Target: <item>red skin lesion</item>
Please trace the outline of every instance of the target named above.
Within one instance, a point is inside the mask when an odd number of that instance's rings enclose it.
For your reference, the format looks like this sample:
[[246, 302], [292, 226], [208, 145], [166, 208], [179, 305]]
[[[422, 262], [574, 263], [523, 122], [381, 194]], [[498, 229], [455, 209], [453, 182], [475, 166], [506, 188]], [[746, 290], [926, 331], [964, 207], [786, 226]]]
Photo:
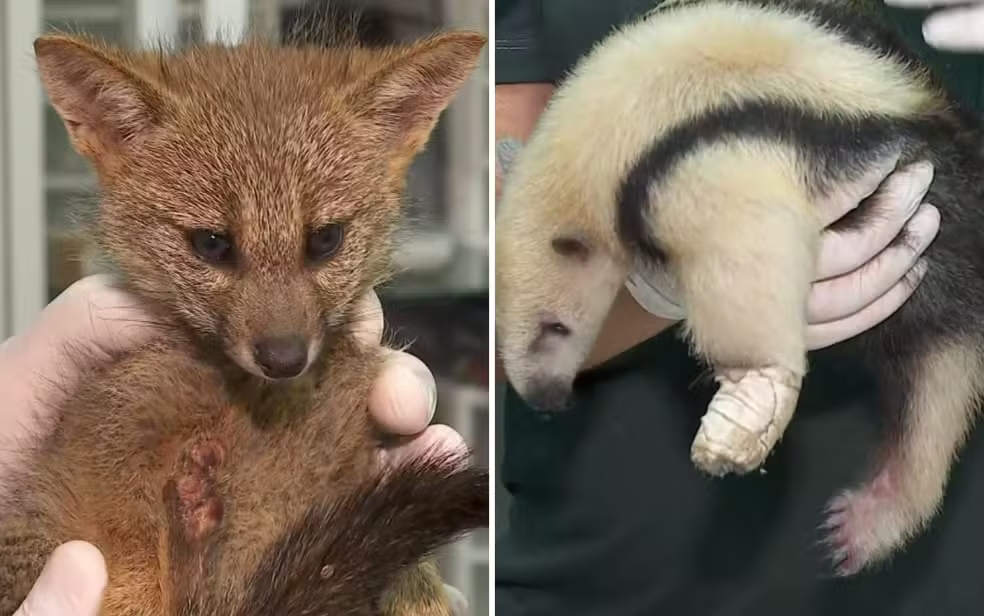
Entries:
[[182, 456], [180, 473], [175, 479], [177, 502], [177, 509], [176, 513], [180, 520], [185, 540], [190, 544], [199, 543], [218, 528], [222, 521], [224, 510], [224, 503], [216, 489], [216, 474], [225, 457], [225, 451], [221, 444], [214, 440], [203, 440], [192, 445]]

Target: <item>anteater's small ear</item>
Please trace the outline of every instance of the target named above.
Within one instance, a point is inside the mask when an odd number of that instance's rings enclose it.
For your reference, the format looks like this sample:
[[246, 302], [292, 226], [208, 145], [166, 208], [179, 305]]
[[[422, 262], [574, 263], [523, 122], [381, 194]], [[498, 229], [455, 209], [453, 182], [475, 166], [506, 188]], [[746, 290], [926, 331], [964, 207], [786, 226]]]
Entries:
[[374, 76], [370, 85], [373, 107], [376, 119], [388, 133], [396, 138], [401, 148], [408, 148], [408, 154], [416, 153], [426, 142], [441, 113], [449, 104], [476, 66], [487, 39], [484, 35], [471, 32], [458, 32], [439, 35], [417, 44], [395, 62]]
[[64, 122], [76, 151], [97, 163], [104, 155], [116, 153], [136, 139], [156, 123], [162, 108], [162, 97], [155, 87], [110, 53], [82, 39], [61, 35], [48, 35], [36, 39], [34, 47], [42, 83], [55, 109]]

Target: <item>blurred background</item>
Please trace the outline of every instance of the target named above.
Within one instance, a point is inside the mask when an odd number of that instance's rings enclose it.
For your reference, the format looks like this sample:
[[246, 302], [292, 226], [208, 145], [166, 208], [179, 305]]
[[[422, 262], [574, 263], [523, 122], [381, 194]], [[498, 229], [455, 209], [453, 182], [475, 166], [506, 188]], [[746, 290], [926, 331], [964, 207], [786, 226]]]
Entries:
[[[27, 328], [47, 302], [91, 270], [80, 244], [68, 236], [71, 207], [96, 197], [95, 178], [84, 161], [70, 148], [65, 129], [43, 94], [34, 65], [32, 43], [38, 33], [49, 30], [82, 31], [131, 48], [154, 44], [162, 35], [183, 45], [238, 36], [248, 28], [279, 39], [316, 14], [325, 15], [328, 0], [0, 0], [0, 340]], [[488, 211], [488, 64], [486, 51], [480, 69], [442, 118], [429, 148], [413, 167], [407, 198], [408, 223], [403, 230], [397, 260], [402, 273], [380, 292], [392, 336], [399, 342], [412, 342], [411, 350], [430, 366], [439, 379], [438, 421], [455, 427], [475, 450], [479, 463], [489, 464]], [[488, 32], [489, 0], [330, 0], [331, 14], [355, 24], [365, 44], [381, 44], [415, 38], [443, 28], [467, 28]], [[462, 540], [441, 556], [445, 577], [465, 594], [477, 616], [488, 614], [488, 534], [484, 532]], [[312, 33], [308, 42], [318, 44], [317, 35]]]

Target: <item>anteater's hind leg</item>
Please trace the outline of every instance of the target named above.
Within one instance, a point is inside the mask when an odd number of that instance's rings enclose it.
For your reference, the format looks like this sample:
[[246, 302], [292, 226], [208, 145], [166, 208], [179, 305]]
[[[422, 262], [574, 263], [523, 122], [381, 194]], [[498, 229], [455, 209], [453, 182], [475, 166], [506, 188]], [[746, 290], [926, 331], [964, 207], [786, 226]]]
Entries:
[[426, 561], [404, 571], [387, 592], [382, 603], [382, 616], [457, 616], [452, 609], [441, 577], [437, 567], [433, 562]]
[[937, 512], [943, 499], [951, 467], [971, 427], [984, 387], [981, 376], [984, 365], [979, 340], [965, 340], [928, 352], [910, 363], [900, 365], [887, 381], [891, 386], [904, 388], [899, 392], [885, 392], [889, 398], [901, 401], [902, 414], [887, 436], [880, 462], [869, 479], [858, 487], [846, 491], [831, 502], [825, 527], [837, 574], [850, 575], [886, 558], [925, 528]]
[[816, 266], [819, 224], [814, 210], [798, 181], [794, 160], [777, 149], [739, 143], [710, 148], [692, 156], [656, 194], [652, 229], [679, 281], [687, 308], [686, 330], [696, 352], [711, 366], [720, 387], [710, 404], [692, 448], [692, 458], [697, 466], [709, 473], [747, 472], [760, 466], [781, 437], [794, 412], [806, 367], [806, 304]]
[[0, 522], [0, 616], [9, 616], [17, 610], [40, 575], [46, 562], [58, 544], [37, 530], [37, 525], [16, 517], [10, 517]]

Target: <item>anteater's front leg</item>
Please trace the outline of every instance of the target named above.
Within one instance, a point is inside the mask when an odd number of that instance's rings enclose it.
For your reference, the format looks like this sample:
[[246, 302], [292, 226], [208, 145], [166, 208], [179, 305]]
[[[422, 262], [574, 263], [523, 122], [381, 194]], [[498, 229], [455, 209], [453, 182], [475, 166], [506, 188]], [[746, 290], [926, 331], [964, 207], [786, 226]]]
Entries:
[[795, 410], [806, 369], [807, 300], [815, 270], [820, 228], [816, 211], [802, 188], [788, 157], [780, 150], [738, 142], [709, 148], [688, 158], [654, 194], [652, 230], [680, 284], [687, 310], [686, 331], [696, 353], [709, 364], [720, 387], [708, 408], [692, 447], [692, 457], [698, 468], [715, 475], [747, 472], [760, 466], [781, 437]]

